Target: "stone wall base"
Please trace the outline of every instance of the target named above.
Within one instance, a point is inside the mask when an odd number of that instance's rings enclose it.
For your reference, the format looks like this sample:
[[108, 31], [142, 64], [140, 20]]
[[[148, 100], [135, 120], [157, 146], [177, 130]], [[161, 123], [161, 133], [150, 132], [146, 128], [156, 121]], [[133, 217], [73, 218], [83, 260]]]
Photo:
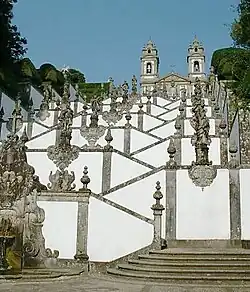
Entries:
[[80, 262], [74, 259], [57, 259], [57, 267], [59, 268], [74, 269], [81, 270], [83, 272], [88, 272], [89, 270], [89, 261], [86, 261]]

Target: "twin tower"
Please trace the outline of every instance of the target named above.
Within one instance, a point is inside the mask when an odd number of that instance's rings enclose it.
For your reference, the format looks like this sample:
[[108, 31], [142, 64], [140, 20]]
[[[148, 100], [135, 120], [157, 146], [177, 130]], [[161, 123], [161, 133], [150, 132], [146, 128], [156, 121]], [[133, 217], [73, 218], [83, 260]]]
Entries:
[[[143, 47], [141, 59], [141, 73], [140, 78], [141, 90], [144, 92], [151, 89], [163, 79], [166, 77], [160, 77], [159, 72], [159, 59], [158, 50], [154, 43], [150, 39], [147, 44]], [[201, 80], [206, 80], [205, 67], [205, 53], [204, 48], [200, 41], [195, 37], [193, 41], [190, 45], [188, 49], [187, 61], [188, 65], [188, 76], [182, 78], [193, 83], [197, 76]]]

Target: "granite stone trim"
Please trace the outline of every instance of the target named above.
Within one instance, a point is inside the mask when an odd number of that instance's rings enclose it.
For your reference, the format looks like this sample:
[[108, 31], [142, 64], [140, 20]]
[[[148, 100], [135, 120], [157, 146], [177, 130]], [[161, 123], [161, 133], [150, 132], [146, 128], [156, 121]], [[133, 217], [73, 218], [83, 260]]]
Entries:
[[104, 151], [103, 154], [103, 158], [102, 175], [102, 192], [104, 192], [110, 189], [111, 179], [111, 175], [112, 167], [111, 169], [112, 159], [112, 151]]
[[124, 153], [116, 149], [113, 149], [113, 152], [118, 154], [132, 161], [142, 165], [148, 168], [152, 169], [156, 169], [157, 168], [141, 160], [134, 157], [131, 157], [131, 155]]
[[125, 127], [124, 132], [124, 153], [129, 154], [130, 154], [131, 148], [131, 124], [129, 127]]
[[[171, 109], [169, 109], [164, 113], [160, 113], [162, 114], [157, 115], [157, 118], [160, 118], [161, 116], [176, 110], [179, 108], [179, 105]], [[169, 103], [168, 106], [170, 105]]]
[[133, 126], [131, 126], [131, 130], [132, 129], [147, 135], [151, 137], [161, 141], [163, 138], [160, 137], [148, 132], [149, 131], [140, 130], [137, 128]]
[[85, 192], [76, 191], [66, 192], [59, 192], [45, 191], [40, 192], [42, 193], [38, 193], [38, 201], [49, 201], [68, 202], [81, 202], [88, 203], [89, 199], [89, 193]]
[[144, 112], [146, 113], [143, 113], [147, 116], [151, 117], [160, 121], [164, 122], [166, 120], [161, 118], [160, 118], [156, 116], [151, 113]]
[[145, 222], [153, 225], [154, 223], [154, 221], [152, 219], [148, 218], [147, 217], [129, 209], [110, 200], [100, 195], [96, 194], [92, 192], [91, 195], [93, 197], [115, 208], [141, 220]]
[[144, 173], [127, 181], [115, 186], [115, 187], [110, 188], [108, 191], [98, 194], [98, 195], [103, 196], [105, 196], [122, 188], [126, 187], [143, 179], [161, 171], [165, 169], [165, 165], [159, 167]]
[[46, 125], [41, 122], [37, 121], [39, 120], [34, 120], [34, 124], [35, 123], [47, 129], [49, 129], [53, 127], [54, 126], [51, 127]]
[[169, 140], [170, 138], [170, 136], [166, 138], [164, 138], [160, 141], [158, 141], [143, 147], [144, 148], [141, 148], [131, 153], [130, 152], [130, 156], [133, 156], [138, 154], [153, 147], [165, 142]]
[[[79, 261], [84, 261], [88, 260], [87, 244], [88, 240], [88, 208], [89, 202], [84, 201], [86, 202], [78, 202], [77, 221], [77, 228], [76, 249], [76, 253], [75, 258]], [[90, 193], [91, 192], [86, 192], [89, 197]]]
[[239, 169], [235, 168], [233, 169], [229, 169], [229, 190], [230, 210], [230, 239], [235, 240], [240, 240], [241, 238], [241, 209], [240, 188], [240, 180]]
[[155, 127], [150, 129], [151, 130], [146, 131], [146, 133], [149, 133], [157, 129], [162, 127], [175, 121], [176, 119], [175, 117], [174, 119], [168, 120], [164, 122], [160, 125], [156, 126]]
[[177, 170], [175, 169], [166, 169], [166, 206], [165, 210], [166, 214], [166, 240], [175, 240], [176, 238], [176, 215], [177, 217], [176, 210], [176, 178]]

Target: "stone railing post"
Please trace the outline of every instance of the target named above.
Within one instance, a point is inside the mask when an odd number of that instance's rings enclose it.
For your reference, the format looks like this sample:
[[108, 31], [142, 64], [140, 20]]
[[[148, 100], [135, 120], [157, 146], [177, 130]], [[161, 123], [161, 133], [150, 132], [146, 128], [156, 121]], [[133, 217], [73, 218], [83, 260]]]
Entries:
[[[56, 100], [56, 107], [54, 111], [54, 113], [53, 126], [57, 125], [59, 121], [60, 104], [60, 100], [58, 100], [60, 99]], [[60, 135], [60, 131], [57, 127], [56, 132], [55, 145], [57, 145], [59, 140]]]
[[156, 201], [156, 203], [152, 205], [151, 209], [153, 210], [154, 218], [154, 232], [152, 245], [154, 249], [156, 249], [160, 250], [162, 245], [161, 242], [162, 221], [162, 212], [165, 208], [163, 206], [160, 202], [160, 201], [163, 197], [162, 193], [160, 190], [161, 188], [160, 183], [161, 182], [157, 181], [156, 186], [156, 190], [153, 196]]
[[124, 151], [126, 154], [130, 154], [131, 148], [131, 126], [130, 121], [132, 118], [130, 113], [128, 112], [125, 116], [127, 122], [126, 122], [124, 130]]
[[146, 108], [146, 112], [149, 114], [151, 114], [151, 97], [150, 93], [148, 93], [147, 98]]
[[230, 158], [229, 165], [228, 163], [229, 169], [229, 186], [230, 208], [230, 239], [233, 240], [241, 240], [241, 213], [240, 192], [240, 176], [239, 172], [240, 170], [240, 166], [239, 162], [236, 157], [236, 153], [238, 152], [237, 146], [235, 144], [231, 144], [229, 148]]
[[183, 128], [184, 125], [183, 124], [180, 116], [177, 116], [175, 122], [175, 129], [176, 131], [174, 135], [174, 142], [176, 150], [175, 155], [175, 160], [177, 164], [177, 165], [181, 165], [181, 159], [182, 143], [181, 144], [183, 135], [182, 133], [184, 132], [182, 128]]
[[82, 176], [81, 181], [83, 184], [83, 188], [79, 189], [79, 198], [82, 198], [81, 199], [78, 203], [77, 227], [76, 253], [74, 257], [77, 261], [83, 263], [89, 260], [87, 249], [88, 235], [88, 213], [89, 199], [91, 192], [87, 187], [90, 181], [90, 179], [88, 176], [88, 169], [85, 165], [83, 173], [83, 178]]
[[112, 134], [111, 133], [111, 129], [109, 128], [105, 137], [105, 139], [107, 143], [108, 144], [104, 146], [103, 151], [103, 158], [102, 177], [102, 192], [104, 192], [110, 189], [111, 181], [111, 170], [112, 154], [113, 148], [110, 144], [113, 140]]
[[220, 131], [220, 161], [221, 166], [226, 168], [228, 164], [228, 145], [227, 140], [228, 142], [227, 135], [227, 125], [225, 121], [225, 119], [222, 119], [219, 125]]
[[30, 104], [31, 103], [28, 110], [28, 116], [27, 131], [27, 135], [29, 139], [32, 137], [33, 128], [34, 120], [35, 113], [33, 105], [33, 102], [31, 98]]
[[141, 100], [139, 104], [138, 107], [139, 105], [138, 116], [138, 129], [142, 131], [143, 131], [143, 119], [144, 111], [142, 110], [143, 106], [142, 102]]
[[83, 106], [83, 111], [81, 113], [81, 127], [85, 127], [87, 124], [87, 106], [85, 102]]
[[176, 153], [176, 149], [175, 147], [173, 138], [171, 138], [170, 141], [169, 146], [167, 149], [170, 158], [168, 162], [166, 164], [166, 240], [168, 241], [175, 240], [176, 238], [176, 177], [178, 165], [174, 158]]

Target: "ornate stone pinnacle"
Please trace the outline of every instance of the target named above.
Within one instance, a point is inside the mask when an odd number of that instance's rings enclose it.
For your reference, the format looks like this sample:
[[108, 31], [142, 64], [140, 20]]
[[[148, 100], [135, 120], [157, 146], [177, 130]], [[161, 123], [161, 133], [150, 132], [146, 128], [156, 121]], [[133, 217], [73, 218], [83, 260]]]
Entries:
[[212, 162], [209, 161], [208, 153], [209, 151], [208, 145], [209, 146], [211, 142], [209, 135], [209, 131], [210, 127], [209, 120], [206, 115], [206, 111], [204, 106], [204, 101], [202, 98], [202, 93], [200, 81], [196, 79], [195, 90], [195, 94], [192, 98], [192, 111], [193, 115], [190, 121], [191, 126], [194, 128], [195, 132], [192, 138], [191, 142], [194, 147], [195, 145], [196, 162], [193, 161], [191, 167], [188, 172], [191, 179], [195, 185], [200, 187], [203, 189], [211, 184], [215, 178], [217, 174], [217, 170], [212, 166]]
[[177, 164], [174, 158], [175, 157], [176, 149], [175, 145], [174, 144], [174, 140], [172, 136], [170, 139], [169, 145], [167, 149], [167, 151], [169, 154], [169, 160], [166, 164], [166, 167], [172, 169], [176, 168], [177, 166]]
[[88, 188], [87, 189], [89, 182], [90, 184], [90, 179], [88, 175], [88, 168], [86, 165], [84, 168], [83, 175], [81, 179], [82, 185], [83, 183], [83, 188], [80, 190], [87, 190]]
[[179, 115], [176, 117], [175, 124], [175, 128], [177, 131], [178, 133], [180, 131], [182, 126], [181, 123], [181, 117]]
[[183, 117], [185, 108], [185, 106], [183, 102], [181, 102], [179, 106], [179, 110], [181, 117]]
[[113, 138], [111, 133], [111, 129], [109, 128], [108, 127], [107, 133], [105, 137], [105, 139], [107, 143], [108, 144], [104, 146], [104, 150], [109, 151], [113, 149], [114, 148], [110, 145], [113, 140]]
[[55, 174], [52, 173], [52, 171], [50, 172], [49, 179], [50, 183], [47, 185], [49, 190], [54, 191], [60, 192], [63, 191], [70, 191], [74, 190], [76, 186], [75, 183], [73, 183], [75, 179], [75, 175], [73, 171], [72, 170], [70, 174], [68, 171], [69, 170], [61, 170], [63, 171], [57, 170]]
[[162, 206], [160, 203], [160, 201], [163, 197], [163, 195], [161, 191], [161, 186], [159, 181], [157, 181], [156, 184], [156, 190], [153, 195], [153, 197], [156, 201], [156, 203], [152, 205], [151, 209], [155, 211], [158, 210], [164, 210], [163, 204]]

